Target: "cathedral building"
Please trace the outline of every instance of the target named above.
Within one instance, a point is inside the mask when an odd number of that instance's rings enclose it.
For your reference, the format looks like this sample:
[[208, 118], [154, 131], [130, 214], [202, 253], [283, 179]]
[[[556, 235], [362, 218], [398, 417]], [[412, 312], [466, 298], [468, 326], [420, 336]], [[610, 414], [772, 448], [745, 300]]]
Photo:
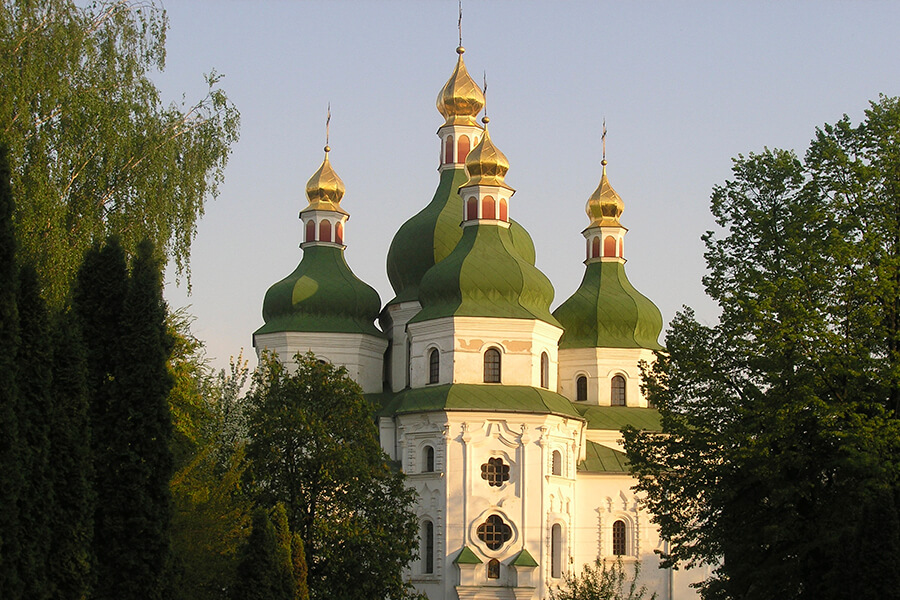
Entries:
[[515, 189], [505, 180], [510, 164], [490, 136], [487, 117], [478, 121], [485, 97], [467, 71], [460, 46], [454, 71], [438, 95], [437, 108], [444, 120], [437, 132], [440, 151], [439, 182], [431, 202], [402, 225], [392, 240], [386, 266], [395, 295], [383, 308], [377, 292], [355, 276], [344, 259], [346, 210], [340, 205], [345, 187], [329, 162], [327, 145], [324, 161], [306, 185], [308, 204], [301, 212], [303, 258], [293, 273], [267, 290], [263, 307], [264, 325], [253, 335], [256, 349], [275, 351], [284, 361], [309, 349], [322, 359], [347, 367], [351, 377], [379, 404], [378, 426], [383, 450], [400, 465], [419, 497], [420, 558], [410, 566], [409, 579], [432, 600], [546, 598], [564, 576], [597, 559], [642, 565], [641, 582], [661, 600], [697, 597], [688, 584], [701, 578], [696, 571], [659, 569], [658, 551], [666, 544], [635, 496], [619, 431], [626, 425], [658, 430], [660, 417], [641, 394], [639, 361], [653, 361], [662, 327], [661, 311], [630, 284], [625, 271], [625, 227], [619, 222], [625, 205], [608, 180], [604, 158], [598, 187], [587, 201], [585, 273], [580, 288], [552, 312], [554, 292], [550, 279], [535, 266], [535, 249], [529, 233], [515, 220]]

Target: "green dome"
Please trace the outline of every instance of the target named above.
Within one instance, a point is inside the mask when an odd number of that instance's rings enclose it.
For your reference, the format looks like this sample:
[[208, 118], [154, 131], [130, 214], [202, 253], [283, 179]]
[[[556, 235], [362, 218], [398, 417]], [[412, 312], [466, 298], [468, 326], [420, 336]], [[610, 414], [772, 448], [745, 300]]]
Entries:
[[263, 316], [265, 323], [255, 334], [290, 331], [301, 332], [357, 333], [385, 337], [373, 324], [380, 311], [380, 299], [376, 291], [354, 275], [345, 261], [343, 249], [337, 247], [313, 245], [304, 248], [302, 260], [292, 274], [270, 287], [266, 294], [263, 305]]
[[[424, 209], [404, 223], [393, 238], [387, 257], [387, 274], [396, 296], [389, 304], [419, 300], [419, 286], [426, 272], [452, 252], [462, 236], [461, 222], [463, 213], [463, 202], [457, 190], [469, 180], [463, 167], [447, 169], [441, 173], [439, 185], [432, 200]], [[533, 265], [535, 261], [534, 245], [532, 239], [522, 226], [511, 220], [512, 242], [519, 254]]]
[[428, 271], [422, 279], [419, 299], [423, 308], [410, 322], [419, 322], [449, 316], [467, 316], [536, 319], [558, 326], [558, 323], [548, 310], [555, 294], [552, 285], [545, 275], [528, 260], [522, 257], [513, 241], [512, 229], [494, 225], [473, 225], [463, 229], [462, 237], [451, 254]]
[[624, 264], [618, 261], [594, 262], [588, 265], [581, 285], [575, 293], [555, 310], [554, 314], [565, 330], [559, 342], [560, 349], [601, 347], [663, 349], [657, 341], [662, 329], [662, 317], [658, 308], [632, 286], [625, 273]]

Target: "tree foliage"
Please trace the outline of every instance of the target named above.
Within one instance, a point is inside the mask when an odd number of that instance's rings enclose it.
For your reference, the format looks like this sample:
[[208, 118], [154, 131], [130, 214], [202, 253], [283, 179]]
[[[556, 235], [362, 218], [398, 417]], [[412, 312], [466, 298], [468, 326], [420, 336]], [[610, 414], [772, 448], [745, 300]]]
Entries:
[[244, 600], [294, 600], [294, 592], [291, 586], [293, 582], [283, 551], [283, 547], [279, 542], [276, 530], [266, 510], [258, 507], [254, 512], [251, 533], [242, 551], [237, 570], [237, 577], [234, 589], [234, 597]]
[[716, 572], [701, 588], [707, 598], [839, 598], [847, 592], [842, 582], [853, 581], [855, 596], [892, 597], [900, 587], [897, 570], [888, 567], [872, 578], [872, 570], [900, 560], [898, 517], [900, 422], [900, 99], [882, 97], [871, 104], [863, 121], [854, 127], [848, 117], [818, 130], [804, 158], [776, 149], [735, 159], [732, 179], [713, 189], [711, 207], [720, 231], [706, 233], [707, 292], [722, 309], [717, 325], [701, 325], [687, 309], [671, 322], [666, 351], [645, 374], [645, 392], [662, 414], [663, 434], [626, 432], [626, 448], [647, 503], [670, 546], [665, 563], [713, 564]]
[[[550, 589], [550, 600], [642, 600], [646, 597], [647, 591], [646, 587], [638, 583], [640, 578], [641, 566], [640, 562], [635, 562], [629, 579], [628, 574], [628, 569], [620, 558], [611, 564], [598, 558], [593, 565], [585, 564], [580, 575], [570, 572], [566, 572], [563, 577], [563, 586]], [[657, 599], [657, 594], [653, 593], [648, 599], [653, 600]]]
[[115, 232], [130, 255], [142, 239], [149, 238], [162, 253], [173, 258], [179, 274], [187, 268], [190, 248], [206, 197], [216, 194], [231, 147], [237, 137], [240, 116], [218, 85], [220, 77], [213, 72], [207, 76], [208, 94], [193, 105], [164, 106], [151, 75], [165, 66], [166, 14], [155, 1], [106, 0], [93, 3], [77, 3], [71, 0], [13, 0], [0, 4], [0, 72], [5, 90], [0, 96], [0, 130], [9, 142], [14, 186], [22, 200], [15, 209], [17, 236], [24, 258], [35, 264], [51, 304], [58, 307], [67, 292], [83, 255], [92, 244]]
[[417, 543], [417, 522], [413, 512], [414, 492], [405, 487], [402, 474], [392, 469], [376, 438], [373, 408], [363, 397], [358, 386], [348, 378], [346, 370], [316, 360], [312, 354], [296, 356], [295, 364], [286, 367], [270, 356], [262, 360], [248, 397], [249, 411], [248, 475], [262, 505], [285, 504], [290, 529], [301, 536], [308, 567], [309, 597], [315, 600], [336, 597], [349, 599], [404, 597], [410, 592], [401, 572], [415, 554]]

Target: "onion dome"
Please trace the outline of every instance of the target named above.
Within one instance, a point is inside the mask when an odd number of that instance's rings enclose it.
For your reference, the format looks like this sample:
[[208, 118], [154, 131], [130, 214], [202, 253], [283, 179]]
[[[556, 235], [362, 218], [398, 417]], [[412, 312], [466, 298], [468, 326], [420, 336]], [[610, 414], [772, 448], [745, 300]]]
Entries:
[[[343, 241], [339, 232], [349, 215], [339, 204], [345, 191], [344, 184], [331, 167], [327, 154], [330, 149], [326, 145], [323, 163], [307, 183], [306, 190], [309, 206], [300, 212], [308, 236], [303, 244], [303, 258], [292, 274], [269, 287], [262, 306], [265, 325], [254, 334], [291, 331], [300, 332], [356, 333], [385, 337], [374, 325], [381, 306], [379, 295], [373, 288], [356, 277], [345, 260]], [[336, 238], [331, 240], [332, 223]]]
[[619, 219], [624, 211], [624, 204], [621, 198], [609, 183], [606, 171], [607, 162], [604, 158], [601, 163], [603, 167], [601, 179], [597, 188], [590, 197], [586, 205], [586, 212], [591, 221], [591, 226], [620, 226]]
[[311, 246], [304, 249], [303, 258], [292, 274], [268, 288], [263, 305], [263, 317], [265, 324], [256, 334], [287, 331], [345, 333], [359, 333], [385, 337], [375, 326], [374, 322], [380, 312], [381, 302], [378, 294], [373, 288], [356, 277], [347, 265], [342, 248], [331, 246]]
[[438, 110], [445, 119], [445, 125], [467, 125], [478, 126], [475, 118], [484, 106], [485, 100], [484, 93], [468, 73], [462, 56], [465, 51], [461, 45], [457, 50], [459, 57], [454, 71], [438, 95], [436, 104]]
[[[481, 141], [468, 155], [465, 162], [465, 168], [469, 176], [468, 181], [461, 187], [467, 187], [475, 185], [498, 186], [510, 189], [504, 180], [510, 166], [506, 157], [491, 141], [488, 129], [486, 127]], [[486, 116], [483, 120], [486, 126], [489, 120]]]
[[581, 284], [574, 294], [556, 309], [553, 314], [565, 330], [558, 345], [560, 349], [601, 347], [608, 348], [644, 348], [656, 350], [662, 349], [658, 341], [663, 325], [661, 313], [655, 304], [635, 289], [626, 276], [624, 263], [620, 261], [599, 261], [588, 264]]
[[343, 182], [331, 166], [328, 156], [330, 150], [329, 146], [325, 146], [325, 157], [321, 165], [308, 181], [306, 187], [306, 194], [310, 204], [303, 212], [310, 210], [321, 210], [337, 212], [345, 215], [349, 214], [340, 207], [340, 202], [345, 192], [345, 187]]
[[581, 284], [574, 294], [557, 308], [553, 313], [565, 330], [559, 342], [560, 349], [579, 348], [631, 348], [662, 349], [658, 341], [663, 325], [660, 310], [632, 286], [625, 272], [625, 261], [622, 255], [623, 240], [626, 230], [619, 221], [625, 204], [608, 182], [605, 158], [600, 184], [588, 201], [586, 211], [592, 222], [583, 233], [588, 241], [588, 255], [586, 270]]
[[[387, 257], [387, 274], [396, 296], [389, 304], [419, 300], [419, 285], [425, 273], [451, 253], [463, 235], [459, 216], [463, 214], [463, 201], [457, 190], [466, 183], [468, 178], [463, 168], [453, 168], [441, 172], [439, 185], [431, 201], [424, 209], [404, 223], [393, 238]], [[532, 266], [535, 262], [534, 244], [528, 232], [517, 222], [510, 220], [510, 238], [517, 253]]]
[[422, 309], [410, 322], [417, 322], [452, 316], [468, 316], [531, 319], [536, 319], [560, 326], [548, 309], [555, 295], [552, 285], [545, 275], [521, 254], [514, 241], [511, 229], [494, 225], [476, 225], [464, 228], [459, 242], [449, 255], [430, 269], [422, 279], [419, 289], [419, 299]]

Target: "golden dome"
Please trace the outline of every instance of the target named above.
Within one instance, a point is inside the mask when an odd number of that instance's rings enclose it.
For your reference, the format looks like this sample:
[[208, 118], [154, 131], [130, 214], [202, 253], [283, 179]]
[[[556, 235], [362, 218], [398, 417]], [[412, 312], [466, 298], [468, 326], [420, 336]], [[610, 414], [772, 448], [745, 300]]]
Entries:
[[513, 190], [504, 181], [505, 176], [509, 169], [509, 163], [506, 157], [492, 142], [487, 128], [488, 118], [484, 117], [483, 122], [485, 126], [484, 133], [480, 142], [468, 155], [465, 162], [465, 166], [469, 179], [462, 187], [477, 185], [484, 185], [501, 186]]
[[343, 182], [330, 165], [328, 157], [329, 147], [325, 145], [325, 157], [321, 165], [308, 181], [306, 187], [306, 194], [309, 200], [309, 205], [305, 210], [322, 210], [338, 212], [347, 215], [349, 214], [340, 207], [340, 202], [345, 192], [345, 187]]
[[609, 183], [606, 172], [607, 162], [604, 158], [601, 162], [603, 168], [600, 183], [589, 199], [586, 206], [586, 213], [591, 219], [591, 226], [621, 226], [619, 219], [624, 209], [624, 203], [618, 194]]
[[436, 105], [438, 110], [445, 119], [445, 125], [463, 125], [478, 126], [475, 118], [484, 106], [485, 100], [483, 92], [468, 73], [462, 55], [465, 49], [461, 45], [456, 49], [459, 56], [456, 67], [449, 79], [438, 94]]

